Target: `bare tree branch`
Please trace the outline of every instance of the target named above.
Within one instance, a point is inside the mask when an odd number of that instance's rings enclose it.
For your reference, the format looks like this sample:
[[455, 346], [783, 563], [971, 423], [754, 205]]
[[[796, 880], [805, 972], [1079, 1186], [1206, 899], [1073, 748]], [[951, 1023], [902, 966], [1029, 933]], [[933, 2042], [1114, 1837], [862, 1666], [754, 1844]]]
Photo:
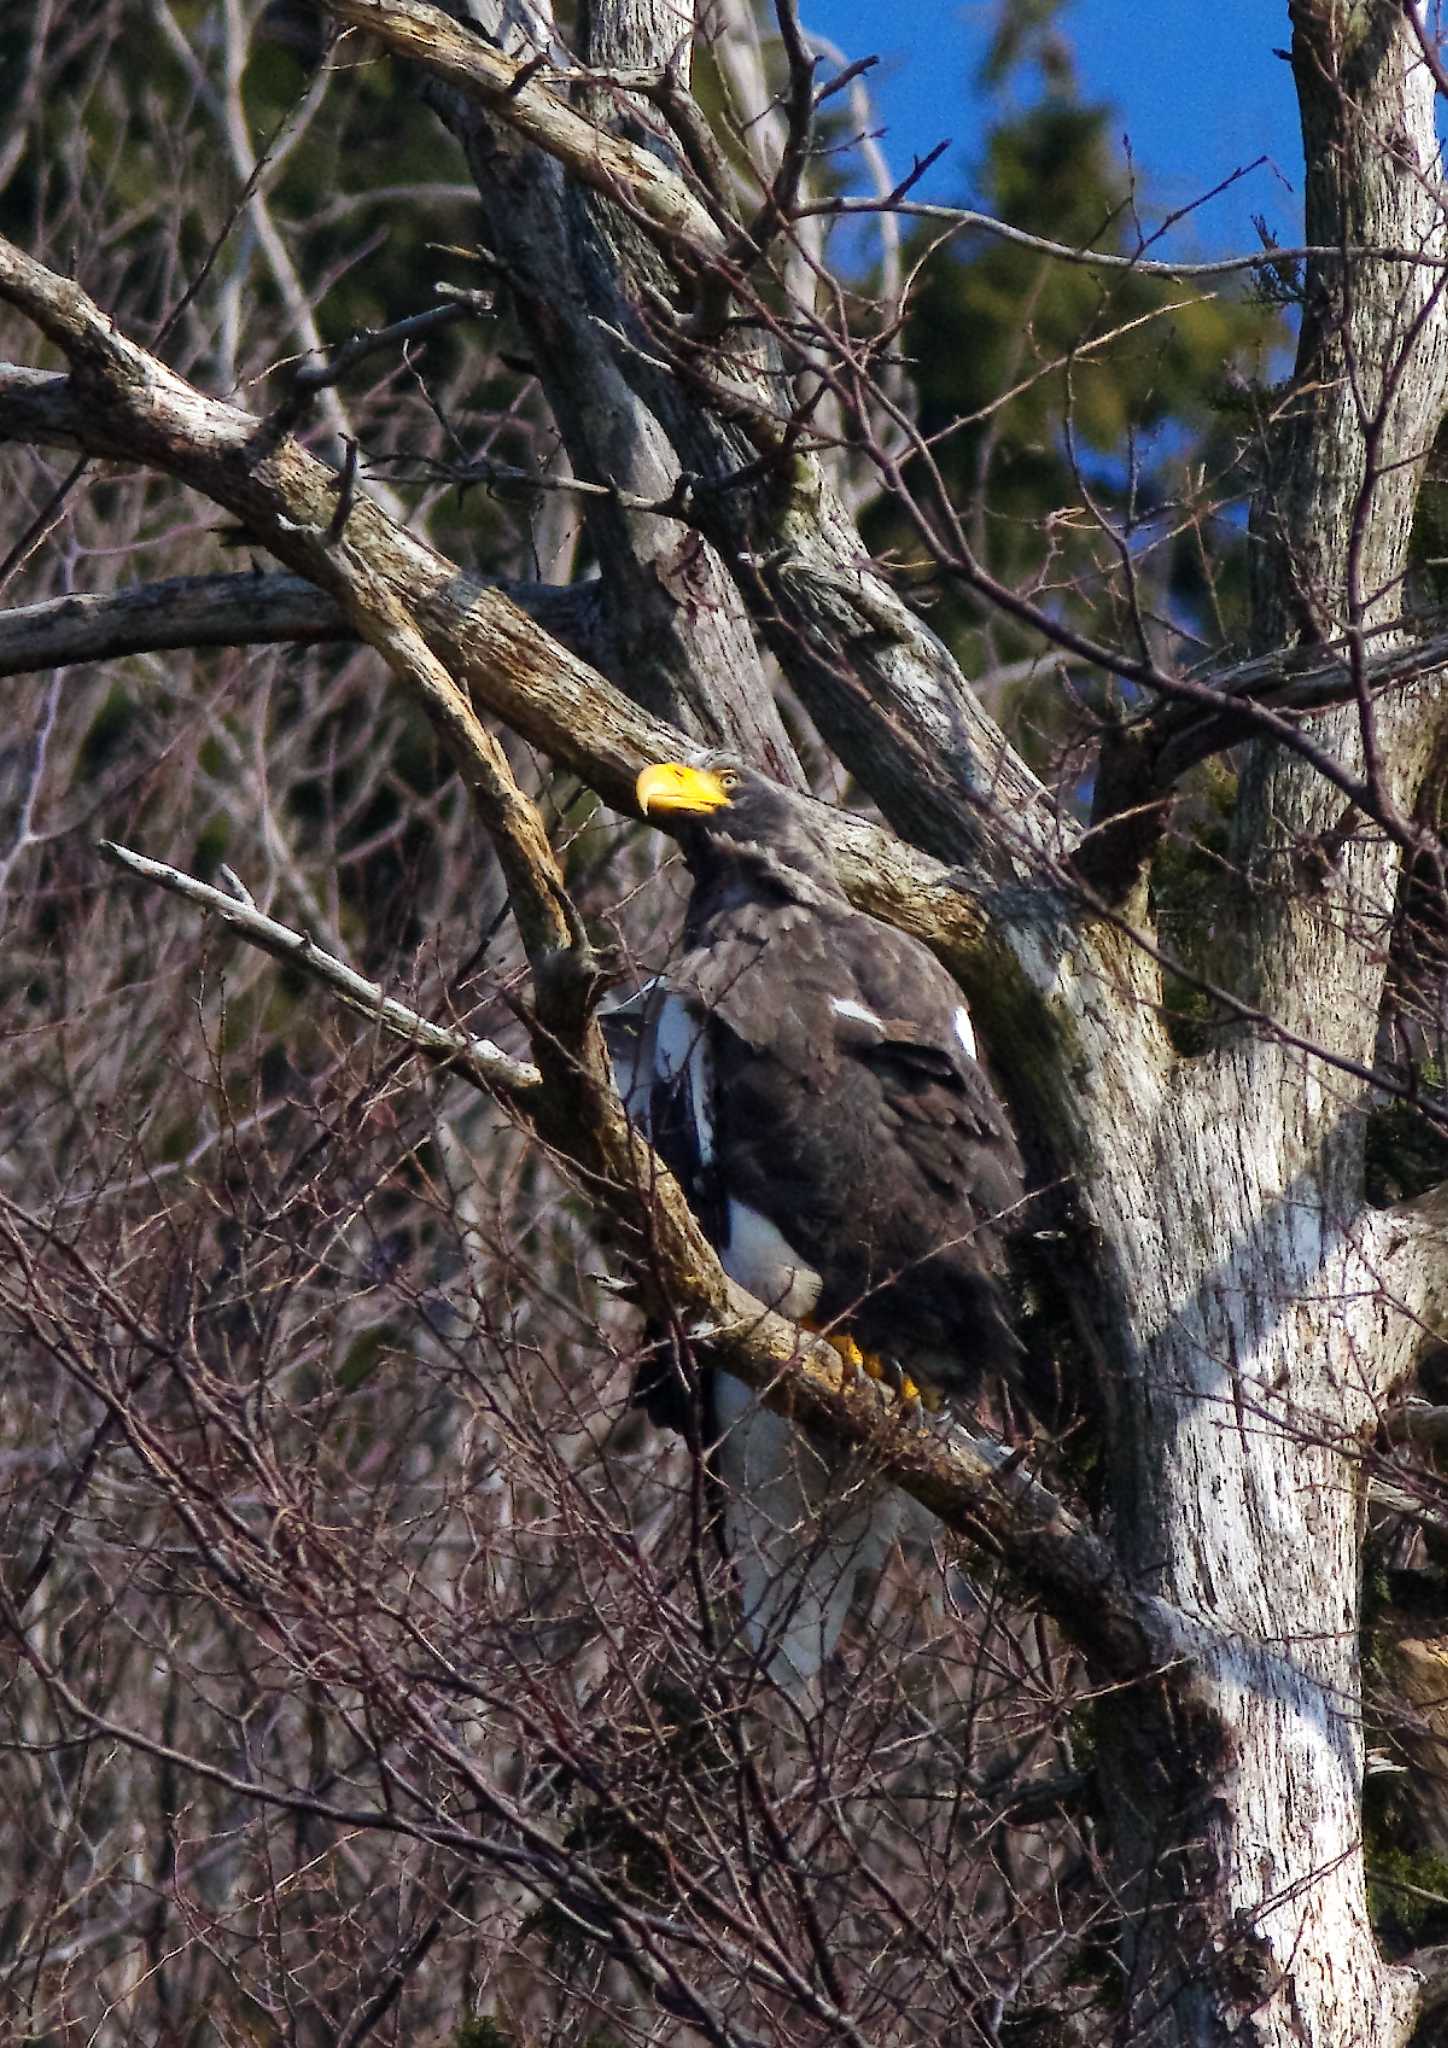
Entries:
[[374, 34], [393, 54], [423, 63], [439, 77], [471, 94], [525, 138], [556, 158], [584, 184], [631, 208], [642, 222], [665, 236], [670, 245], [705, 259], [721, 254], [725, 242], [713, 214], [678, 176], [647, 149], [597, 128], [537, 81], [538, 65], [510, 60], [424, 0], [324, 0], [328, 11], [341, 25]]
[[321, 949], [306, 932], [294, 930], [261, 913], [252, 903], [120, 845], [102, 841], [99, 850], [104, 858], [124, 871], [197, 904], [264, 953], [302, 971], [352, 1011], [446, 1067], [455, 1067], [480, 1089], [497, 1093], [523, 1109], [542, 1084], [538, 1069], [510, 1058], [493, 1042], [429, 1020], [392, 997], [341, 960]]
[[918, 218], [978, 232], [1049, 257], [1090, 268], [1174, 279], [1222, 277], [1247, 271], [1275, 271], [1279, 265], [1310, 261], [1336, 264], [1356, 261], [1402, 263], [1441, 269], [1444, 260], [1430, 251], [1409, 246], [1354, 244], [1341, 248], [1313, 245], [1285, 248], [1272, 247], [1258, 252], [1212, 259], [1175, 262], [1137, 254], [1081, 248], [1032, 233], [973, 209], [886, 197], [862, 196], [821, 199], [798, 208], [799, 216], [860, 217], [888, 210], [907, 218]]
[[[42, 669], [172, 649], [275, 644], [305, 645], [356, 642], [356, 630], [338, 603], [305, 578], [273, 572], [257, 572], [171, 578], [111, 593], [78, 593], [0, 612], [0, 675], [16, 675]], [[595, 587], [588, 583], [565, 586], [508, 583], [495, 585], [560, 643], [584, 661], [597, 658], [599, 632]]]

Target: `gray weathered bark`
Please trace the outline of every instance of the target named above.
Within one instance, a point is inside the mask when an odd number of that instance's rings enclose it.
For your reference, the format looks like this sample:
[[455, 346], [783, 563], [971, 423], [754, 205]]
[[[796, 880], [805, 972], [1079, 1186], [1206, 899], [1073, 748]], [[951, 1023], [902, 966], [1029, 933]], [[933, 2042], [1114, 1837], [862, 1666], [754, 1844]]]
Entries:
[[[1133, 1142], [1113, 1145], [1092, 1174], [1090, 1202], [1116, 1271], [1106, 1304], [1122, 1369], [1116, 1441], [1120, 1554], [1184, 1611], [1211, 1619], [1219, 1642], [1194, 1671], [1171, 1675], [1134, 1729], [1123, 1718], [1115, 1737], [1123, 1884], [1136, 1904], [1135, 2000], [1151, 2038], [1393, 2043], [1406, 2037], [1416, 2007], [1412, 1982], [1377, 1958], [1362, 1883], [1358, 1580], [1363, 1498], [1355, 1459], [1405, 1358], [1405, 1330], [1384, 1301], [1383, 1228], [1363, 1210], [1364, 1090], [1281, 1042], [1249, 1030], [1188, 1065], [1170, 1058], [1144, 1019], [1115, 1037], [1130, 1053]], [[1440, 269], [1313, 264], [1298, 360], [1259, 515], [1259, 645], [1358, 635], [1397, 616], [1421, 465], [1443, 413], [1448, 343]], [[1259, 742], [1245, 762], [1235, 828], [1245, 888], [1237, 912], [1233, 986], [1292, 1032], [1349, 1060], [1371, 1063], [1400, 852], [1383, 833], [1347, 834], [1335, 857], [1313, 862], [1342, 822], [1342, 797], [1301, 760]], [[1398, 9], [1325, 3], [1294, 8], [1293, 58], [1308, 150], [1308, 242], [1444, 251], [1432, 81]], [[1408, 811], [1442, 721], [1439, 705], [1418, 693], [1332, 715], [1315, 735], [1399, 813]], [[1166, 1839], [1191, 1843], [1176, 1860], [1160, 1854]]]

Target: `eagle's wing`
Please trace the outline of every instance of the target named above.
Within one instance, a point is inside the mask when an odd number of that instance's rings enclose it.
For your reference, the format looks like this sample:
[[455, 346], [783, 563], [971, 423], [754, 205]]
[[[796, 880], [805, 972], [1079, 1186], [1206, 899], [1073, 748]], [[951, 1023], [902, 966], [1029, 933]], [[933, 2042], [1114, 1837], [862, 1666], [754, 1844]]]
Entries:
[[861, 1001], [836, 1001], [831, 1005], [837, 1045], [843, 1057], [860, 1061], [875, 1075], [895, 1140], [940, 1196], [968, 1211], [978, 1225], [1009, 1214], [1021, 1202], [1023, 1165], [1006, 1113], [979, 1063], [968, 1009], [952, 985], [942, 990], [923, 973], [908, 992], [916, 998], [912, 1015], [894, 1014], [887, 1000], [878, 1011]]
[[683, 967], [713, 1023], [718, 1171], [733, 1200], [764, 1216], [822, 1278], [813, 1310], [822, 1320], [845, 1318], [864, 1345], [917, 1364], [946, 1392], [972, 1396], [985, 1375], [1011, 1373], [1019, 1353], [1000, 1286], [1001, 1234], [1022, 1200], [1023, 1168], [1009, 1122], [977, 1058], [967, 1007], [946, 971], [915, 941], [846, 907], [777, 908], [752, 902], [717, 919]]
[[[850, 1459], [827, 1449], [761, 1405], [755, 1392], [728, 1374], [715, 1372], [704, 1391], [711, 1466], [719, 1483], [726, 1546], [738, 1578], [747, 1633], [778, 1682], [793, 1690], [807, 1686], [829, 1656], [844, 1624], [858, 1572], [880, 1567], [894, 1539], [904, 1499], [862, 1468], [852, 1479]], [[601, 1019], [626, 1111], [676, 1176], [730, 1275], [761, 1298], [787, 1308], [797, 1306], [800, 1271], [806, 1295], [818, 1292], [818, 1282], [773, 1224], [730, 1188], [718, 1154], [718, 1057], [723, 1024], [707, 1010], [696, 988], [657, 979], [624, 1001], [610, 1004]], [[636, 1394], [655, 1424], [689, 1434], [689, 1397], [667, 1358], [641, 1374]]]

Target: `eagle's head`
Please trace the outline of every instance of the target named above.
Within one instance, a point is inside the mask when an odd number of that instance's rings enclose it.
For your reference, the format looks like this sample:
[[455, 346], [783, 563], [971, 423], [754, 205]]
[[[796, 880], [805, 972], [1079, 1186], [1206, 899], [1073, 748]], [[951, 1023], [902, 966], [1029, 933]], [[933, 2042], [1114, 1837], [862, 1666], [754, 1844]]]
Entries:
[[711, 753], [693, 763], [667, 762], [649, 765], [639, 775], [635, 790], [644, 817], [668, 818], [684, 827], [680, 835], [690, 866], [701, 880], [726, 867], [766, 869], [778, 880], [802, 875], [818, 889], [838, 895], [839, 887], [827, 841], [809, 814], [808, 804], [729, 753]]

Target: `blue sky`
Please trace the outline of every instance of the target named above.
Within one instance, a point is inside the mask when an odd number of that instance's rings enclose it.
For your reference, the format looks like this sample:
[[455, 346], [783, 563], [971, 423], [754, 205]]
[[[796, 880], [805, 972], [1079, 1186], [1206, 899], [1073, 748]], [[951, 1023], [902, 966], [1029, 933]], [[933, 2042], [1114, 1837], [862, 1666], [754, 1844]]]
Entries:
[[[1285, 46], [1290, 35], [1285, 0], [1073, 0], [1061, 22], [1076, 51], [1083, 94], [1115, 108], [1114, 132], [1127, 136], [1147, 194], [1161, 212], [1190, 202], [1259, 155], [1271, 159], [1178, 228], [1158, 254], [1220, 254], [1259, 247], [1251, 219], [1261, 213], [1285, 246], [1301, 238], [1301, 156], [1290, 68], [1273, 50]], [[805, 0], [805, 23], [840, 45], [849, 59], [876, 52], [882, 60], [872, 77], [893, 169], [907, 170], [913, 156], [949, 136], [953, 146], [920, 188], [920, 196], [958, 202], [969, 195], [971, 166], [993, 107], [976, 91], [975, 76], [996, 13], [990, 0], [941, 5], [941, 0]]]

